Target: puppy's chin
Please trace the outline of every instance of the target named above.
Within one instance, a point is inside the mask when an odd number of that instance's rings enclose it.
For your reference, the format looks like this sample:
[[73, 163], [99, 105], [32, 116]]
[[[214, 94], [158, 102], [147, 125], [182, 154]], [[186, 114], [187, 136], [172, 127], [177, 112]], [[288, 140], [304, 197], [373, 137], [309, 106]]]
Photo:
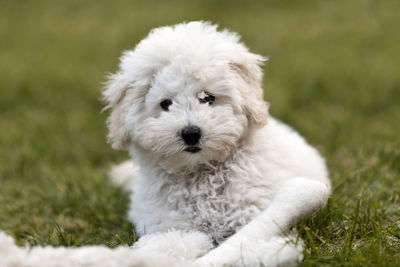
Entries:
[[197, 170], [199, 165], [198, 160], [191, 159], [189, 160], [185, 157], [175, 155], [173, 156], [165, 157], [159, 161], [159, 165], [166, 173], [171, 174], [181, 174], [193, 172]]
[[166, 173], [179, 175], [202, 171], [203, 170], [211, 170], [216, 168], [234, 154], [240, 141], [232, 135], [230, 139], [228, 135], [225, 135], [224, 138], [214, 139], [209, 138], [198, 145], [190, 146], [186, 146], [179, 142], [171, 141], [173, 142], [144, 142], [140, 139], [134, 139], [130, 151], [133, 158], [140, 159], [141, 164], [149, 165], [149, 164], [156, 168], [159, 167]]
[[192, 146], [185, 148], [184, 151], [189, 153], [196, 154], [194, 153], [199, 153], [201, 150], [201, 148], [197, 146]]
[[220, 164], [226, 161], [230, 154], [231, 150], [229, 149], [217, 151], [206, 147], [187, 147], [181, 152], [166, 156], [160, 156], [158, 163], [161, 168], [168, 174], [186, 174], [208, 169], [214, 169]]

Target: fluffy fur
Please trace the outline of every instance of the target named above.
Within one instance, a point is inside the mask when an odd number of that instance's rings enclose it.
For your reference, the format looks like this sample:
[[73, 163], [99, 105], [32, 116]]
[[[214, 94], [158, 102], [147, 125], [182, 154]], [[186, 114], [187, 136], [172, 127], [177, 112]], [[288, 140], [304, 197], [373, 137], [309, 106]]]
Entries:
[[[119, 71], [111, 77], [104, 92], [104, 98], [111, 113], [108, 121], [110, 141], [113, 147], [128, 150], [134, 161], [115, 168], [111, 175], [117, 183], [126, 185], [131, 191], [131, 206], [129, 216], [141, 238], [132, 249], [120, 248], [113, 250], [97, 247], [78, 249], [34, 249], [32, 253], [57, 253], [62, 258], [71, 259], [76, 255], [94, 255], [97, 249], [101, 255], [97, 263], [104, 263], [103, 258], [111, 259], [108, 266], [160, 266], [160, 264], [189, 266], [280, 266], [294, 263], [302, 258], [302, 245], [290, 230], [296, 222], [324, 205], [330, 193], [330, 184], [324, 161], [315, 149], [308, 145], [302, 137], [292, 129], [268, 115], [268, 106], [263, 99], [261, 64], [265, 61], [263, 57], [252, 53], [240, 42], [238, 35], [228, 31], [218, 31], [216, 26], [203, 22], [192, 22], [154, 29], [134, 50], [125, 52], [122, 57]], [[181, 130], [190, 125], [200, 127], [201, 137], [196, 147], [201, 150], [196, 153], [187, 152], [188, 146], [181, 137]], [[211, 94], [216, 98], [212, 104], [200, 100], [206, 94]], [[166, 99], [172, 100], [168, 110], [163, 110], [159, 103]]]

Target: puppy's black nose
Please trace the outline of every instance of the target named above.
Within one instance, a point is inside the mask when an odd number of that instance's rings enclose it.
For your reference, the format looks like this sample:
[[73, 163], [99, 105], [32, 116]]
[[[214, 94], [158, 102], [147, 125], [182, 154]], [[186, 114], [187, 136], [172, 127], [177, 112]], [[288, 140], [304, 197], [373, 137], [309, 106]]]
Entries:
[[184, 128], [183, 128], [181, 132], [181, 136], [184, 141], [187, 145], [191, 145], [191, 146], [195, 145], [199, 142], [201, 135], [201, 131], [199, 127], [195, 126], [188, 126]]

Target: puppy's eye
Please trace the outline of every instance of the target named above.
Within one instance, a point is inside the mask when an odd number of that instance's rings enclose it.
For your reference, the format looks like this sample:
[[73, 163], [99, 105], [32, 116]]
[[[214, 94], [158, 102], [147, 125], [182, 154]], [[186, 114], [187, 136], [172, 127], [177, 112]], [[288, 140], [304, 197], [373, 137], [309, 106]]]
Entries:
[[198, 98], [201, 104], [202, 103], [208, 103], [210, 105], [214, 102], [215, 98], [215, 96], [214, 96], [209, 93], [205, 91], [203, 91], [198, 94]]
[[170, 99], [163, 99], [165, 100], [161, 101], [160, 105], [163, 110], [167, 111], [169, 110], [169, 106], [172, 105], [172, 100]]

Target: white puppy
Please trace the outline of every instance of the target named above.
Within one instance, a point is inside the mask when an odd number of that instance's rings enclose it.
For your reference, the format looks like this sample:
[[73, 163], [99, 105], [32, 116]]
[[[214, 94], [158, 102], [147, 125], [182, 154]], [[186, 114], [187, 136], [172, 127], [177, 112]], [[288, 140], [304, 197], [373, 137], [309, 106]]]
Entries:
[[[302, 258], [302, 247], [290, 230], [298, 220], [323, 206], [330, 194], [330, 184], [324, 161], [315, 149], [306, 143], [302, 137], [289, 127], [268, 116], [268, 106], [263, 99], [261, 63], [266, 59], [250, 52], [239, 40], [239, 36], [229, 31], [217, 32], [217, 27], [205, 22], [193, 22], [155, 29], [131, 51], [124, 53], [118, 73], [112, 76], [104, 93], [104, 98], [112, 112], [108, 121], [110, 141], [114, 148], [127, 149], [136, 163], [126, 163], [114, 169], [112, 175], [115, 181], [131, 184], [131, 205], [129, 216], [135, 226], [135, 230], [141, 237], [132, 249], [124, 248], [113, 250], [99, 247], [65, 250], [46, 248], [34, 250], [32, 254], [43, 264], [47, 258], [68, 264], [76, 264], [118, 266], [193, 266], [278, 266], [294, 263]], [[1, 243], [12, 242], [0, 233], [0, 264], [2, 259]], [[10, 263], [19, 263], [19, 257]], [[89, 257], [98, 253], [100, 257]]]
[[[108, 123], [110, 131], [109, 139], [114, 148], [121, 148], [129, 151], [135, 163], [130, 171], [126, 164], [114, 171], [114, 178], [121, 181], [121, 177], [134, 177], [129, 215], [139, 236], [155, 234], [162, 240], [160, 233], [177, 232], [177, 236], [195, 231], [206, 235], [215, 248], [196, 261], [202, 265], [244, 264], [249, 267], [261, 262], [266, 266], [277, 260], [271, 256], [272, 246], [278, 252], [285, 243], [284, 237], [297, 220], [321, 207], [330, 195], [330, 184], [324, 161], [315, 149], [309, 145], [293, 130], [268, 115], [268, 106], [263, 99], [261, 63], [266, 59], [250, 52], [240, 41], [237, 34], [227, 31], [217, 32], [216, 26], [202, 22], [192, 22], [154, 29], [133, 51], [128, 51], [122, 56], [119, 72], [111, 77], [103, 96], [112, 110]], [[281, 251], [283, 262], [299, 259], [302, 253], [293, 253], [295, 245], [288, 245], [286, 254]], [[171, 246], [180, 246], [177, 238]], [[142, 247], [139, 240], [137, 247]]]

